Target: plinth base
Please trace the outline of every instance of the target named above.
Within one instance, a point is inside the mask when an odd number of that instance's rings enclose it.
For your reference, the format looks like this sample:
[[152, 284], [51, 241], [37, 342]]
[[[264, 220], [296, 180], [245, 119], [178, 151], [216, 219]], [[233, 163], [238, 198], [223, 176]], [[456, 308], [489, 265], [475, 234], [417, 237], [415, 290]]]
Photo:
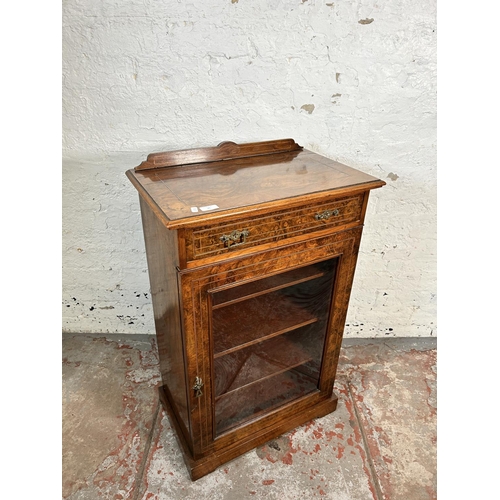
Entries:
[[165, 389], [162, 385], [159, 389], [159, 396], [161, 403], [167, 414], [170, 422], [173, 427], [187, 467], [192, 481], [196, 480], [215, 470], [220, 466], [245, 453], [309, 421], [314, 418], [318, 418], [326, 415], [334, 411], [337, 406], [338, 398], [334, 393], [330, 399], [317, 404], [309, 408], [295, 417], [289, 419], [276, 425], [265, 428], [258, 432], [253, 434], [243, 441], [239, 441], [227, 447], [223, 450], [194, 459], [166, 395]]

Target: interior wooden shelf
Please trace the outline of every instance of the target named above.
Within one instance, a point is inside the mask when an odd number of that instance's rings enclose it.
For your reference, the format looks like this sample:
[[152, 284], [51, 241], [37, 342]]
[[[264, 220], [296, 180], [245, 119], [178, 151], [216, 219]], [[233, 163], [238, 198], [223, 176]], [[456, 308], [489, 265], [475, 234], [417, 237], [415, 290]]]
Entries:
[[315, 373], [319, 378], [319, 362], [321, 358], [321, 350], [323, 343], [324, 332], [313, 331], [308, 327], [282, 335], [216, 359], [214, 364], [215, 378], [215, 389], [216, 401], [248, 386], [296, 367], [308, 364], [307, 368], [299, 371], [311, 374]]
[[251, 282], [216, 292], [212, 294], [212, 309], [217, 309], [267, 293], [298, 284], [324, 276], [325, 273], [318, 267], [314, 266], [307, 266]]
[[234, 391], [230, 397], [220, 399], [215, 406], [216, 432], [220, 434], [229, 430], [234, 427], [263, 414], [268, 413], [282, 404], [293, 400], [317, 390], [317, 380], [294, 370], [289, 370], [273, 377], [262, 380], [255, 384], [251, 384], [239, 391]]
[[[228, 306], [214, 311], [212, 325], [214, 344], [214, 357], [216, 358], [230, 353], [301, 327], [316, 322], [318, 318], [291, 298], [275, 291], [246, 300], [245, 307], [239, 307], [237, 303]], [[276, 314], [277, 310], [281, 314]]]

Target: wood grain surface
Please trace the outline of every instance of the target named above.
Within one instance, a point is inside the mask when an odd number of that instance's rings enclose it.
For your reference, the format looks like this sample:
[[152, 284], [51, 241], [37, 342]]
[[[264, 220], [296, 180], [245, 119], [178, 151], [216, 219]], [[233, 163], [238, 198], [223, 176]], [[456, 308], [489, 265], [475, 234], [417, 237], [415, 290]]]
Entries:
[[292, 139], [282, 139], [269, 141], [243, 144], [237, 144], [231, 141], [222, 142], [215, 147], [198, 148], [149, 154], [146, 161], [142, 162], [135, 170], [143, 170], [180, 165], [203, 163], [253, 156], [301, 150], [302, 148]]
[[263, 208], [278, 201], [286, 202], [300, 196], [308, 196], [349, 187], [366, 185], [368, 189], [378, 187], [386, 183], [376, 178], [312, 152], [300, 148], [288, 152], [265, 154], [210, 162], [150, 169], [129, 170], [126, 175], [149, 202], [159, 208], [166, 218], [168, 227], [176, 228], [209, 219], [214, 213], [230, 215], [229, 211], [247, 211], [251, 207]]

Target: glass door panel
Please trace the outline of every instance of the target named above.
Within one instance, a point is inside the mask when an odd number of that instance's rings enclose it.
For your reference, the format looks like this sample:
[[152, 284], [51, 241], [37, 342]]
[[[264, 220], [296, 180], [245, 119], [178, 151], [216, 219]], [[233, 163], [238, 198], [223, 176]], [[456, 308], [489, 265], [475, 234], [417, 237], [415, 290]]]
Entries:
[[217, 435], [270, 411], [287, 402], [318, 390], [321, 363], [330, 310], [337, 259], [328, 260], [222, 290], [211, 292], [212, 314], [212, 330], [214, 345], [215, 417]]

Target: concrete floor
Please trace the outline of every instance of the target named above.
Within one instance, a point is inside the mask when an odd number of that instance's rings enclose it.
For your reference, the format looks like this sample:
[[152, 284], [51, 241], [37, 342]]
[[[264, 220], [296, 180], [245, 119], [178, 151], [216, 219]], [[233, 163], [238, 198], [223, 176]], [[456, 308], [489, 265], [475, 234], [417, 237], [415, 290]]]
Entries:
[[236, 459], [195, 482], [191, 482], [167, 417], [159, 406], [156, 388], [160, 381], [155, 338], [150, 336], [64, 334], [63, 342], [63, 498], [67, 500], [122, 499], [138, 500], [209, 499], [231, 500], [259, 498], [283, 500], [317, 498], [340, 500], [427, 500], [436, 498], [436, 341], [431, 338], [346, 340], [341, 353], [336, 385], [339, 402], [337, 410], [328, 416], [316, 419]]

